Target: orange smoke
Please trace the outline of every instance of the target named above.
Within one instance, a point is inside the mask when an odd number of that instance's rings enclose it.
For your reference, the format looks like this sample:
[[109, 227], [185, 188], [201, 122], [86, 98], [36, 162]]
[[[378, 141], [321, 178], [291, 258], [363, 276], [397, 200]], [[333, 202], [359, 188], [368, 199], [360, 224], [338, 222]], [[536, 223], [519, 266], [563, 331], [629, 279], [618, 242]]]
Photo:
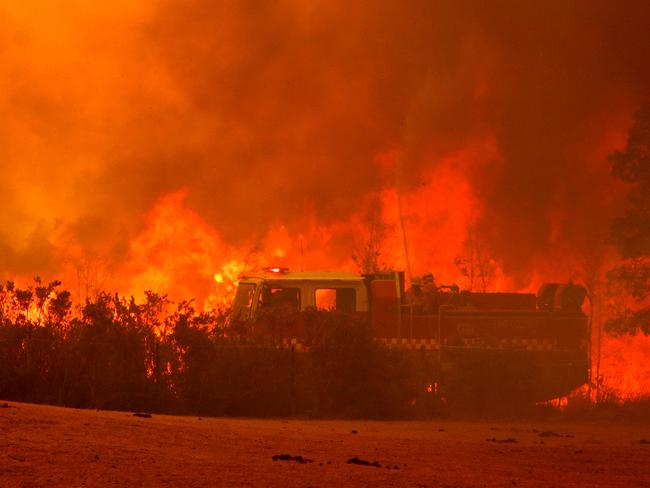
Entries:
[[[610, 133], [624, 133], [639, 102], [646, 96], [650, 80], [644, 49], [649, 17], [647, 2], [630, 2], [615, 8], [605, 1], [572, 6], [501, 4], [479, 11], [463, 2], [415, 1], [406, 6], [381, 1], [355, 6], [340, 2], [279, 1], [263, 7], [243, 2], [230, 6], [205, 0], [178, 1], [114, 2], [109, 6], [47, 1], [1, 2], [0, 109], [5, 115], [0, 122], [3, 208], [0, 214], [0, 267], [5, 275], [58, 274], [64, 269], [56, 236], [62, 233], [87, 256], [99, 256], [111, 268], [118, 268], [148, 224], [146, 216], [165, 195], [186, 189], [185, 205], [216, 230], [223, 243], [239, 248], [245, 243], [263, 242], [267, 233], [286, 232], [295, 255], [299, 235], [303, 234], [304, 264], [317, 245], [341, 267], [348, 258], [368, 201], [382, 200], [388, 228], [394, 226], [396, 189], [400, 191], [415, 274], [430, 267], [446, 282], [454, 279], [453, 260], [470, 234], [500, 270], [501, 281], [524, 289], [535, 272], [557, 262], [558, 255], [589, 253], [605, 233], [617, 202], [614, 182], [594, 147], [614, 148]], [[562, 278], [579, 265], [562, 258]], [[404, 258], [396, 241], [390, 253], [399, 265]], [[388, 170], [380, 161], [390, 154], [400, 155]], [[313, 268], [331, 265], [315, 259], [307, 266]], [[357, 226], [348, 233], [340, 223]]]
[[[141, 296], [146, 288], [168, 294], [173, 300], [196, 298], [200, 307], [224, 307], [233, 292], [237, 273], [271, 265], [310, 270], [356, 270], [370, 239], [382, 266], [406, 269], [408, 258], [413, 276], [430, 270], [441, 283], [452, 282], [487, 290], [534, 290], [543, 281], [581, 280], [593, 289], [616, 257], [607, 243], [611, 222], [620, 209], [626, 190], [611, 174], [606, 154], [623, 146], [633, 112], [650, 94], [650, 66], [647, 61], [650, 4], [633, 0], [622, 6], [603, 0], [571, 2], [498, 2], [485, 9], [466, 1], [361, 2], [280, 0], [272, 3], [157, 0], [100, 4], [72, 1], [0, 1], [0, 170], [0, 277], [61, 277], [80, 298], [104, 288]], [[486, 271], [477, 282], [476, 265]]]

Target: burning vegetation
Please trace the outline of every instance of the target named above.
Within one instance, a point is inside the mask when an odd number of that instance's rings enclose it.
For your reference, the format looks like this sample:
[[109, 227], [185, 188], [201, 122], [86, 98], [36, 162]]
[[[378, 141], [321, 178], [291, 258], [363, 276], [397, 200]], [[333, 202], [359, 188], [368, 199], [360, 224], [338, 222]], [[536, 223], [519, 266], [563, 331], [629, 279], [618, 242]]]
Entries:
[[[406, 283], [432, 270], [438, 283], [456, 283], [474, 292], [536, 291], [543, 282], [577, 282], [586, 286], [592, 331], [591, 372], [592, 390], [626, 399], [650, 393], [650, 149], [650, 66], [647, 61], [650, 6], [634, 0], [622, 7], [603, 1], [528, 3], [499, 1], [487, 8], [471, 1], [372, 2], [372, 6], [326, 1], [241, 2], [228, 6], [206, 0], [113, 2], [110, 7], [51, 1], [3, 2], [0, 11], [1, 131], [0, 276], [3, 280], [0, 343], [4, 391], [23, 399], [36, 380], [44, 392], [33, 400], [106, 406], [206, 402], [206, 381], [255, 383], [255, 375], [227, 368], [228, 354], [257, 362], [232, 344], [251, 339], [226, 317], [240, 276], [268, 266], [367, 273], [392, 269], [406, 271]], [[95, 375], [109, 367], [128, 368], [129, 384], [98, 384]], [[308, 360], [312, 388], [322, 388], [329, 359], [317, 355]], [[385, 378], [395, 378], [404, 361], [383, 358], [388, 352], [366, 344], [370, 361], [387, 360]], [[267, 352], [282, 376], [287, 351]], [[104, 357], [95, 353], [108, 343], [121, 345]], [[227, 353], [211, 357], [225, 340]], [[411, 385], [395, 394], [403, 400]]]
[[61, 289], [58, 282], [45, 285], [37, 281], [36, 285], [21, 290], [10, 283], [0, 289], [0, 364], [0, 390], [4, 398], [41, 403], [56, 403], [76, 407], [143, 410], [224, 415], [284, 416], [295, 415], [378, 417], [401, 417], [425, 414], [431, 406], [424, 389], [426, 358], [413, 358], [382, 348], [374, 342], [367, 323], [329, 312], [310, 312], [309, 323], [316, 333], [311, 336], [310, 351], [298, 353], [294, 348], [278, 348], [253, 333], [249, 324], [226, 320], [224, 315], [216, 311], [196, 311], [188, 301], [173, 305], [163, 296], [147, 292], [142, 303], [116, 295], [102, 293], [86, 302], [77, 315], [73, 313], [70, 293]]

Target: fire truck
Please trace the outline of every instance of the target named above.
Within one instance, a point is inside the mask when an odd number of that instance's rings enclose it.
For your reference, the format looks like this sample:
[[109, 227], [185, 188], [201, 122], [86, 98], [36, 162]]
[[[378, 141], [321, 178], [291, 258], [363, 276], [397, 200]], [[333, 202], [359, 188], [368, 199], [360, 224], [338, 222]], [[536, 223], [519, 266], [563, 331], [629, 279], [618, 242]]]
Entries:
[[[584, 287], [570, 283], [551, 283], [542, 285], [537, 293], [480, 293], [460, 290], [457, 286], [438, 286], [430, 274], [411, 280], [410, 290], [405, 290], [403, 273], [390, 271], [368, 275], [339, 272], [291, 272], [285, 268], [266, 268], [264, 272], [240, 277], [232, 309], [233, 318], [253, 324], [266, 313], [279, 310], [292, 315], [320, 309], [368, 321], [375, 341], [384, 347], [408, 351], [431, 358], [431, 387], [446, 396], [460, 398], [472, 396], [484, 388], [500, 394], [538, 401], [562, 397], [586, 383], [589, 375], [589, 321], [582, 309], [586, 294]], [[310, 347], [303, 327], [295, 324], [275, 330], [274, 344], [300, 351]]]

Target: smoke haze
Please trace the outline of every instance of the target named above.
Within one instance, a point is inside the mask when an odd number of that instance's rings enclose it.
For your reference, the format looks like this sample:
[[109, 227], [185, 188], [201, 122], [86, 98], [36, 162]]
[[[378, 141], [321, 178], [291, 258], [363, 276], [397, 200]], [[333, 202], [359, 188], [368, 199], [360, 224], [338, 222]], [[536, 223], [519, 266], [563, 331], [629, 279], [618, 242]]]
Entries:
[[[134, 271], [140, 261], [165, 262], [164, 242], [152, 246], [152, 216], [161, 205], [175, 202], [184, 212], [165, 214], [173, 221], [187, 217], [204, 234], [170, 233], [166, 242], [173, 255], [184, 253], [177, 241], [189, 238], [197, 253], [223, 254], [200, 262], [206, 269], [217, 268], [251, 246], [291, 248], [295, 258], [298, 236], [305, 236], [306, 253], [314, 268], [345, 266], [364, 233], [362, 217], [378, 197], [389, 234], [399, 241], [394, 204], [396, 192], [403, 194], [407, 238], [412, 241], [414, 273], [441, 266], [448, 271], [472, 229], [510, 282], [522, 288], [543, 268], [567, 277], [577, 257], [601, 251], [625, 189], [611, 176], [606, 155], [623, 144], [634, 112], [650, 93], [647, 35], [650, 29], [650, 4], [643, 2], [576, 1], [572, 2], [465, 1], [351, 2], [285, 0], [276, 2], [195, 0], [189, 1], [112, 2], [110, 8], [71, 1], [0, 2], [0, 194], [0, 270], [7, 276], [61, 273], [66, 263], [90, 256], [99, 257], [114, 272], [139, 274], [138, 286], [148, 286], [142, 271]], [[393, 243], [395, 265], [404, 265], [399, 244]]]

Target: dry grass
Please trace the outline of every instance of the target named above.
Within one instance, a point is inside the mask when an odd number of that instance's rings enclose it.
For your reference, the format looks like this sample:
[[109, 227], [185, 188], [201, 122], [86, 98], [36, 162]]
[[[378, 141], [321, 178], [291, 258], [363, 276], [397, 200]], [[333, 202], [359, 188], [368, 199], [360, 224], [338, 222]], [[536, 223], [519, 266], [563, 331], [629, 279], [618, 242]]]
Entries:
[[[262, 420], [184, 417], [153, 414], [152, 418], [137, 417], [131, 412], [82, 410], [9, 402], [8, 408], [0, 408], [0, 487], [149, 486], [258, 486], [262, 487], [341, 486], [650, 486], [650, 473], [647, 469], [650, 445], [640, 441], [650, 439], [650, 427], [646, 424], [571, 422], [559, 420], [505, 422], [411, 421]], [[315, 462], [273, 461], [272, 457], [279, 454], [300, 456]], [[380, 468], [346, 462], [353, 458], [382, 464]]]

